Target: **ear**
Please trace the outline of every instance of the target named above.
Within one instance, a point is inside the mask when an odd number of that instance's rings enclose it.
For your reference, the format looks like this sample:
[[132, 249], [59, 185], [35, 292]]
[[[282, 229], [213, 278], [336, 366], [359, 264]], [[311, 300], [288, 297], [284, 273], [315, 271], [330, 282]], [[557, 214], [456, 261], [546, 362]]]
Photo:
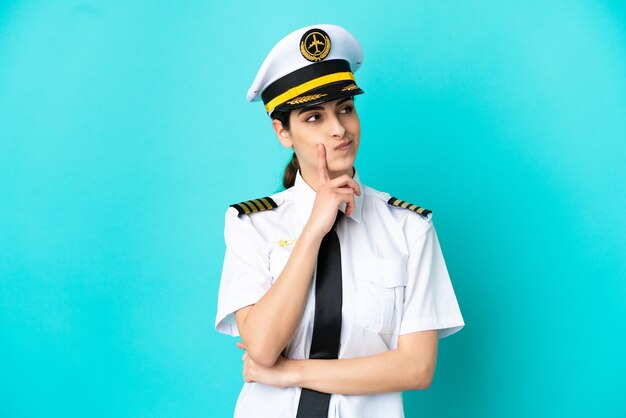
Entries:
[[288, 130], [284, 128], [282, 122], [277, 119], [273, 119], [272, 124], [278, 140], [286, 148], [292, 148], [293, 146], [291, 139], [290, 134]]

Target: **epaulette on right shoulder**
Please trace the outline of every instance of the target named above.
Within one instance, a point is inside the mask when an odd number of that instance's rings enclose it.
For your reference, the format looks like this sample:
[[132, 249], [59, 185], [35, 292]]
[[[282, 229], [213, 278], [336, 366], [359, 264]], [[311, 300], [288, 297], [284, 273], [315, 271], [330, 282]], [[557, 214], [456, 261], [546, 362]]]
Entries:
[[277, 203], [269, 196], [265, 197], [242, 202], [230, 205], [232, 207], [236, 209], [239, 213], [241, 215], [264, 211], [274, 209], [278, 207]]
[[429, 210], [408, 202], [392, 197], [386, 202], [390, 205], [395, 206], [413, 211], [421, 215], [426, 218], [429, 218], [429, 216], [433, 212]]

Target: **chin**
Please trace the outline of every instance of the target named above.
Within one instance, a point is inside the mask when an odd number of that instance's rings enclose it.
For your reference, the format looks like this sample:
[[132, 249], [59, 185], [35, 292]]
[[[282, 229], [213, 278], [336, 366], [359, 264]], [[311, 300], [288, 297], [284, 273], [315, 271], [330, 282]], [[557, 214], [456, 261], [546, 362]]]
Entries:
[[353, 158], [348, 161], [347, 160], [339, 162], [335, 162], [334, 164], [329, 164], [328, 167], [329, 172], [336, 173], [342, 173], [346, 172], [350, 175], [354, 174], [353, 173], [352, 170], [354, 166], [354, 160]]

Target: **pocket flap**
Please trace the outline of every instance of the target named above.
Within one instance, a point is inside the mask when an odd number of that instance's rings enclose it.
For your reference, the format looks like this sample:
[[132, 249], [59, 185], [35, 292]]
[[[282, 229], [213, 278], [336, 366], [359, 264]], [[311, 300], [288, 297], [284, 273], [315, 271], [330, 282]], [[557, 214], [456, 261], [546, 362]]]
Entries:
[[355, 261], [355, 278], [358, 280], [368, 281], [385, 288], [390, 288], [400, 286], [406, 286], [407, 281], [405, 265], [402, 259], [372, 259], [370, 260], [363, 260]]

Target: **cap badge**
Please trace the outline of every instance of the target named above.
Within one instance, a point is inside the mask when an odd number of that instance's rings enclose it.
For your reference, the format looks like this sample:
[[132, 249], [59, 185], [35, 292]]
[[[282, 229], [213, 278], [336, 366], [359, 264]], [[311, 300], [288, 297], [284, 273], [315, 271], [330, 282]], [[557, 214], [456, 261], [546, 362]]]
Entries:
[[300, 51], [304, 58], [312, 62], [317, 62], [321, 61], [328, 56], [331, 48], [331, 42], [329, 37], [326, 32], [320, 29], [310, 29], [309, 31], [305, 32], [300, 41]]

